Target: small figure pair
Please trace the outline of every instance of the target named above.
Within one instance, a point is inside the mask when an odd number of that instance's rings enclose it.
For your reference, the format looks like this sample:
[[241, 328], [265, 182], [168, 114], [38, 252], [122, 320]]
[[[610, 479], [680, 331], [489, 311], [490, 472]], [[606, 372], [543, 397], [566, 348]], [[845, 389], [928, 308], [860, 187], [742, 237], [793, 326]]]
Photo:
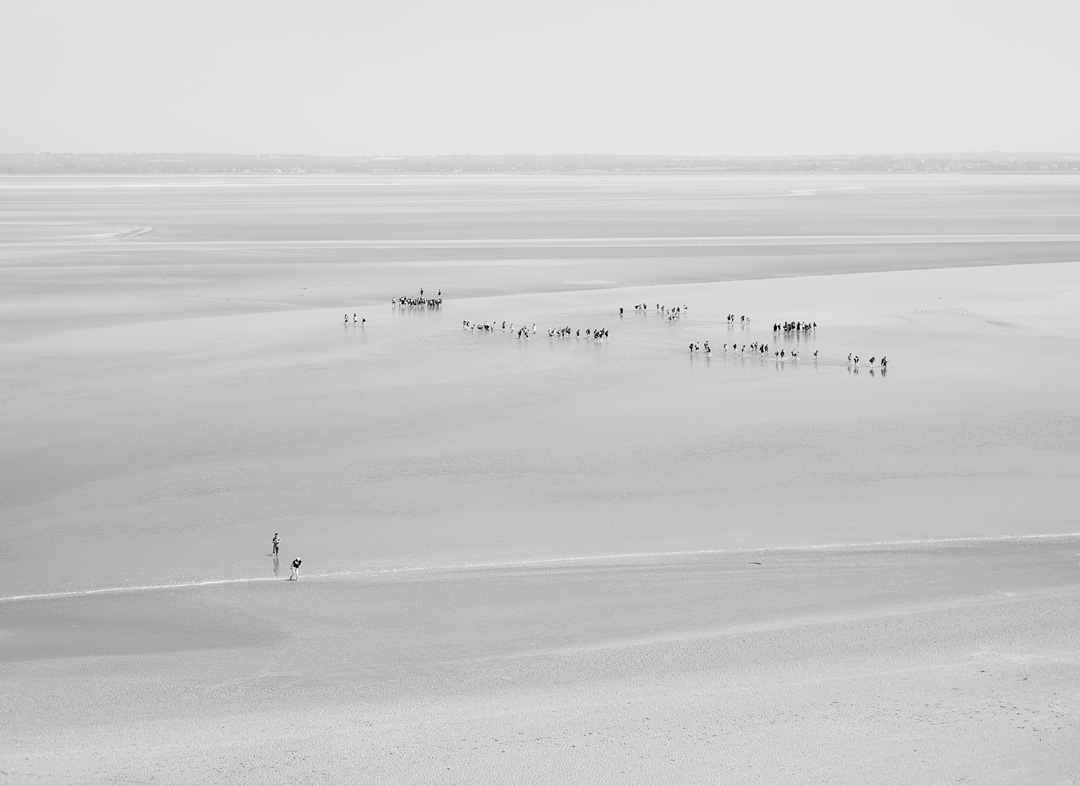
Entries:
[[[292, 561], [292, 570], [289, 581], [299, 581], [300, 567], [302, 562], [298, 557]], [[275, 563], [275, 574], [279, 550], [280, 543], [279, 534], [275, 533], [272, 539], [272, 553]]]

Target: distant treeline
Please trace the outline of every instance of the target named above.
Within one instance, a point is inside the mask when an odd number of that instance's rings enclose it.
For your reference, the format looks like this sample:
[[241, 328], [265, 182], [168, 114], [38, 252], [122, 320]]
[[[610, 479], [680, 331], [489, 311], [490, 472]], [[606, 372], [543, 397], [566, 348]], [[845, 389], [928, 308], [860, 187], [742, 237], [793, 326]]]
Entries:
[[732, 157], [581, 155], [463, 155], [391, 157], [351, 156], [195, 154], [103, 154], [29, 153], [21, 154], [0, 154], [0, 174], [123, 174], [263, 173], [272, 174], [333, 173], [409, 173], [622, 172], [999, 172], [1080, 171], [1080, 155], [984, 153], [927, 155], [865, 155]]

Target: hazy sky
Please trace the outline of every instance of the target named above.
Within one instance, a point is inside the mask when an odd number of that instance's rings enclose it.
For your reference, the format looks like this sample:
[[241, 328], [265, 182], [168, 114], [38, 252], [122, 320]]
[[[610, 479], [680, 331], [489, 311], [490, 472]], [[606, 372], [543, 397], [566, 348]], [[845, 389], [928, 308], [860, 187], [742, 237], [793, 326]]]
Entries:
[[437, 0], [0, 0], [0, 152], [282, 152], [328, 154], [543, 153], [571, 152], [733, 154], [1003, 150], [1080, 152], [1080, 0]]

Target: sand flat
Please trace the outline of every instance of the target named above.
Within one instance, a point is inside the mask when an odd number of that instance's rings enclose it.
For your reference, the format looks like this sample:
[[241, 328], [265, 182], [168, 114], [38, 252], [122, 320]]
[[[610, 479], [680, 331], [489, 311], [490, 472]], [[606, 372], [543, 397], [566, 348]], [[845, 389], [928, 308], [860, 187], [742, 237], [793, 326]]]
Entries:
[[[344, 326], [330, 309], [189, 318], [64, 330], [2, 345], [5, 369], [6, 546], [19, 557], [0, 578], [3, 596], [118, 586], [274, 575], [259, 543], [281, 530], [286, 555], [303, 553], [317, 572], [493, 560], [1076, 531], [1071, 499], [1080, 447], [1080, 368], [1070, 362], [1079, 334], [1080, 262], [841, 275], [462, 298], [428, 314], [369, 307], [365, 327]], [[510, 329], [481, 334], [461, 328], [463, 320], [538, 324], [540, 335], [521, 342]], [[774, 337], [771, 323], [805, 313], [821, 326], [811, 336]], [[548, 326], [610, 327], [610, 340], [548, 339]], [[797, 361], [732, 350], [754, 341], [803, 352]], [[656, 302], [689, 306], [687, 317], [672, 322], [654, 310]], [[753, 314], [750, 325], [726, 325], [729, 310]], [[892, 362], [887, 377], [867, 362], [886, 353]], [[688, 353], [687, 344], [711, 340], [713, 354]], [[860, 368], [846, 362], [849, 351], [863, 356]]]
[[[0, 204], [13, 218], [0, 233], [0, 704], [0, 782], [429, 782], [1075, 783], [1078, 529], [1074, 496], [1080, 464], [1080, 271], [1074, 178], [655, 177], [611, 178], [88, 178], [0, 181]], [[424, 287], [448, 292], [439, 311], [392, 308], [388, 300]], [[549, 327], [608, 327], [611, 339], [547, 338]], [[775, 336], [770, 324], [794, 318], [819, 322], [811, 334]], [[734, 350], [754, 341], [785, 349], [785, 359]], [[503, 321], [539, 327], [527, 342], [500, 328]], [[304, 557], [304, 581], [284, 582], [292, 557]], [[279, 565], [268, 554], [273, 532], [283, 535]], [[463, 329], [463, 321], [499, 324], [494, 332]], [[673, 321], [655, 305], [689, 307]], [[102, 237], [74, 239], [72, 225]], [[687, 351], [708, 339], [712, 354]]]
[[175, 784], [215, 777], [235, 783], [281, 782], [312, 776], [326, 782], [469, 782], [497, 780], [649, 783], [662, 778], [702, 783], [721, 776], [748, 782], [910, 783], [918, 780], [1069, 783], [1076, 740], [1080, 539], [1056, 537], [830, 549], [782, 550], [440, 570], [117, 594], [5, 604], [4, 692], [22, 709], [5, 719], [3, 769], [13, 781], [30, 774], [56, 780], [125, 778]]

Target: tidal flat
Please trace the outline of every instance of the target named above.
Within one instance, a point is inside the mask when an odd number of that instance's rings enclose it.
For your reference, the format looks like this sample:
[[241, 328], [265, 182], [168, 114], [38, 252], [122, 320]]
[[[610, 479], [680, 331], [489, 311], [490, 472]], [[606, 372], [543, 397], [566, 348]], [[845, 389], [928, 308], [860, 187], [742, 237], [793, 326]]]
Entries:
[[[513, 176], [111, 176], [0, 177], [0, 652], [4, 775], [65, 783], [112, 773], [172, 784], [223, 771], [236, 783], [284, 782], [319, 765], [325, 782], [525, 781], [708, 782], [737, 772], [736, 782], [1062, 782], [1075, 749], [1080, 531], [1075, 495], [1080, 468], [1080, 178], [1064, 175], [743, 175], [623, 173]], [[439, 307], [391, 304], [424, 291]], [[285, 582], [292, 558], [303, 558], [302, 581]], [[817, 323], [813, 330], [773, 330], [787, 321]], [[280, 566], [269, 553], [274, 532], [281, 534]]]

